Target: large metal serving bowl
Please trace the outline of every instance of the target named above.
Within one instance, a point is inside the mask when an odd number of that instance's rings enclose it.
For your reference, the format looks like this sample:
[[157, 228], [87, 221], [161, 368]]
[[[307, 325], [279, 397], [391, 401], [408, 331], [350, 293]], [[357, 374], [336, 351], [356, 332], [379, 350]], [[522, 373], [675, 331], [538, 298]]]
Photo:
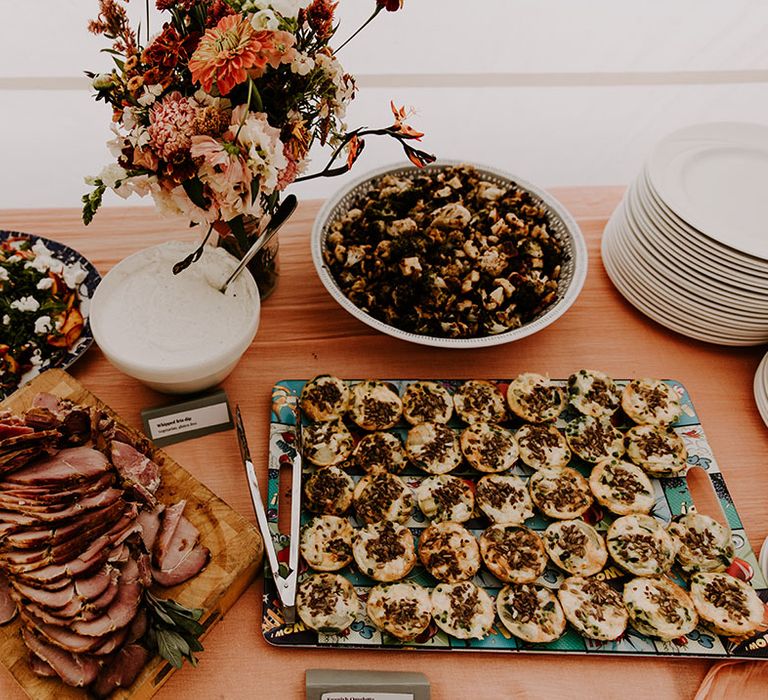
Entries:
[[[385, 334], [418, 344], [448, 348], [477, 348], [505, 344], [531, 335], [550, 325], [564, 314], [576, 300], [584, 284], [588, 266], [587, 250], [582, 234], [576, 222], [563, 205], [547, 192], [519, 178], [496, 169], [482, 166], [474, 166], [484, 179], [503, 187], [513, 184], [531, 194], [536, 203], [544, 206], [549, 212], [549, 230], [563, 246], [563, 260], [557, 295], [554, 301], [537, 316], [520, 327], [494, 335], [470, 338], [450, 338], [416, 334], [402, 330], [378, 320], [359, 308], [344, 295], [324, 261], [323, 253], [331, 223], [346, 214], [360, 195], [367, 193], [378, 178], [386, 174], [408, 175], [418, 171], [414, 166], [396, 165], [374, 170], [351, 182], [324, 204], [313, 225], [311, 245], [313, 261], [322, 283], [334, 299], [349, 313], [364, 323]], [[426, 167], [426, 171], [438, 171], [461, 163], [443, 161]]]

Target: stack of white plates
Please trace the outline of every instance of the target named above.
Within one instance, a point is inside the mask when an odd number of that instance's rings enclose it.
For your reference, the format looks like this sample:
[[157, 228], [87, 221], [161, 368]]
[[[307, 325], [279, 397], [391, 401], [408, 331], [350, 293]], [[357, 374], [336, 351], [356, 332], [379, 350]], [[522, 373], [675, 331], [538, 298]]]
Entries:
[[617, 289], [639, 310], [670, 329], [700, 340], [731, 346], [757, 345], [768, 342], [768, 126], [737, 123], [714, 123], [685, 128], [664, 138], [654, 149], [645, 166], [613, 214], [602, 236], [602, 257], [607, 272]]
[[760, 364], [755, 374], [753, 387], [756, 404], [762, 418], [764, 422], [768, 425], [768, 354], [766, 354]]

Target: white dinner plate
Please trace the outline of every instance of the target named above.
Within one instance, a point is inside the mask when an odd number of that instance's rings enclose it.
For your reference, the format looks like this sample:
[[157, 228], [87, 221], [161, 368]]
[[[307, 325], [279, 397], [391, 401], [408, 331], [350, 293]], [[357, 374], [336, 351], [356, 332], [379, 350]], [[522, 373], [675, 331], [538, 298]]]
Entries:
[[765, 193], [768, 180], [768, 126], [748, 123], [721, 122], [692, 126], [676, 131], [660, 141], [653, 150], [648, 161], [648, 173], [654, 188], [669, 207], [690, 225], [723, 244], [768, 261], [768, 198]]
[[768, 281], [768, 261], [744, 253], [721, 243], [707, 236], [676, 215], [664, 202], [654, 188], [646, 170], [638, 178], [639, 190], [645, 199], [650, 216], [660, 225], [674, 230], [687, 241], [691, 246], [702, 249], [719, 260], [737, 266], [752, 275], [764, 278]]
[[604, 265], [613, 283], [626, 299], [642, 312], [666, 327], [686, 335], [718, 344], [744, 346], [764, 343], [767, 333], [762, 332], [756, 337], [753, 332], [734, 330], [731, 324], [723, 324], [707, 316], [702, 316], [699, 308], [681, 305], [679, 297], [659, 292], [659, 288], [650, 284], [647, 278], [635, 274], [636, 262], [628, 255], [618, 234], [617, 220], [612, 220], [603, 236], [602, 249]]
[[722, 345], [737, 346], [748, 346], [758, 344], [755, 340], [731, 335], [726, 329], [722, 330], [710, 322], [702, 322], [683, 311], [679, 307], [659, 299], [655, 292], [649, 289], [639, 280], [627, 277], [626, 271], [631, 267], [613, 238], [613, 233], [609, 224], [603, 237], [601, 248], [604, 266], [609, 277], [616, 288], [626, 299], [642, 313], [653, 320], [670, 329], [692, 338]]

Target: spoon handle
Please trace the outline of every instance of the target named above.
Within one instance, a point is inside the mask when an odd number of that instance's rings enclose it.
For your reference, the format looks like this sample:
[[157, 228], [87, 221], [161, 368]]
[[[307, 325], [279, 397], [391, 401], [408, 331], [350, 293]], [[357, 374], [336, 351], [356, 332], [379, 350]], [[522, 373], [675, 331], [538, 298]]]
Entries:
[[282, 202], [268, 223], [264, 231], [245, 254], [240, 262], [235, 269], [223, 284], [219, 287], [219, 291], [225, 294], [227, 288], [233, 280], [237, 278], [242, 271], [254, 257], [258, 251], [266, 245], [273, 237], [295, 210], [297, 206], [297, 199], [295, 195], [289, 194]]

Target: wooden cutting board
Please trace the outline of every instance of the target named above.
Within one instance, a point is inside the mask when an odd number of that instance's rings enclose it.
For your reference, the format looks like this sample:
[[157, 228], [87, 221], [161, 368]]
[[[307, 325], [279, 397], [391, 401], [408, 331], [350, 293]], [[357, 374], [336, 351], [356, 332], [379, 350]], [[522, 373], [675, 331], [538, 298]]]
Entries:
[[[184, 514], [199, 530], [201, 542], [212, 552], [210, 562], [202, 572], [182, 585], [171, 588], [153, 587], [159, 597], [174, 599], [190, 608], [204, 609], [201, 622], [207, 631], [236, 601], [256, 576], [263, 558], [263, 544], [258, 530], [161, 450], [156, 450], [154, 458], [162, 469], [162, 484], [157, 494], [162, 503], [170, 504], [186, 498], [187, 502]], [[85, 690], [70, 688], [57, 679], [42, 678], [32, 673], [27, 663], [27, 651], [20, 635], [20, 624], [17, 620], [0, 628], [0, 659], [31, 698], [43, 700], [81, 699], [90, 697]], [[0, 404], [0, 409], [20, 413], [27, 409], [38, 392], [48, 392], [77, 403], [98, 408], [121, 420], [114, 412], [66, 372], [53, 369], [40, 375]], [[149, 699], [176, 670], [158, 655], [150, 661], [131, 687], [114, 693], [111, 698]], [[192, 674], [196, 671], [185, 664], [184, 673]], [[138, 432], [129, 428], [128, 432], [139, 436]]]

